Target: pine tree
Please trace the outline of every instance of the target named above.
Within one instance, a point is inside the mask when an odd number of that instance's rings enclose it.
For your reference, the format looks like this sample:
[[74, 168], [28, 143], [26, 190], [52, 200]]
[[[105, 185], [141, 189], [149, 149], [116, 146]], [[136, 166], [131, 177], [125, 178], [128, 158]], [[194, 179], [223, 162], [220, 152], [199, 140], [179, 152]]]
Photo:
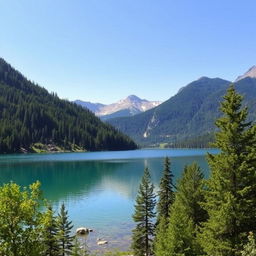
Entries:
[[72, 221], [68, 221], [68, 212], [65, 208], [64, 202], [61, 207], [60, 213], [58, 214], [57, 221], [57, 234], [59, 249], [60, 253], [59, 255], [63, 256], [68, 255], [70, 254], [73, 244], [74, 237], [70, 235], [71, 233], [72, 227], [73, 229]]
[[155, 224], [153, 222], [154, 217], [155, 219], [156, 214], [154, 210], [156, 203], [154, 191], [154, 186], [151, 182], [150, 174], [148, 168], [145, 168], [143, 177], [140, 184], [135, 206], [135, 212], [133, 216], [134, 221], [137, 223], [132, 235], [132, 247], [135, 256], [148, 256], [152, 255], [152, 243], [154, 235]]
[[76, 237], [74, 238], [74, 242], [71, 253], [70, 255], [73, 256], [87, 256], [89, 255], [87, 251], [85, 250], [87, 249], [82, 248], [81, 244], [80, 243]]
[[201, 208], [200, 204], [203, 200], [203, 175], [198, 165], [194, 163], [194, 164], [185, 167], [181, 180], [178, 183], [177, 190], [174, 202], [170, 210], [170, 216], [167, 230], [164, 228], [162, 234], [159, 230], [159, 238], [156, 243], [155, 250], [156, 256], [178, 255], [183, 256], [197, 256], [201, 254], [201, 249], [197, 240], [197, 230], [201, 223], [206, 217], [205, 211]]
[[166, 234], [168, 226], [169, 220], [169, 218], [160, 217], [156, 229], [156, 234], [154, 242], [154, 254], [158, 256], [168, 256], [168, 251], [167, 247]]
[[44, 219], [44, 225], [43, 238], [45, 249], [44, 255], [47, 256], [57, 256], [59, 255], [59, 251], [58, 244], [56, 236], [57, 228], [56, 222], [56, 218], [54, 215], [53, 211], [52, 206], [48, 206], [48, 208], [45, 214]]
[[157, 205], [157, 223], [159, 223], [161, 217], [167, 220], [168, 220], [169, 214], [169, 210], [170, 206], [173, 202], [174, 198], [174, 194], [173, 189], [174, 187], [172, 179], [173, 179], [173, 175], [170, 168], [170, 161], [168, 157], [165, 158], [164, 166], [163, 175], [161, 180], [160, 183], [158, 195], [159, 197]]
[[247, 235], [250, 230], [255, 231], [256, 227], [256, 126], [247, 121], [247, 108], [241, 108], [242, 96], [237, 93], [232, 85], [228, 90], [221, 105], [223, 116], [215, 122], [219, 130], [216, 134], [216, 141], [214, 146], [220, 149], [220, 153], [216, 155], [209, 154], [208, 161], [211, 171], [210, 179], [207, 183], [206, 202], [203, 207], [208, 211], [209, 218], [202, 230], [201, 238], [201, 243], [207, 255], [228, 256], [241, 255], [237, 252], [241, 250]]
[[159, 190], [158, 195], [159, 197], [157, 205], [157, 215], [156, 230], [156, 234], [154, 242], [154, 251], [161, 252], [159, 251], [164, 252], [166, 249], [165, 243], [166, 231], [168, 225], [169, 219], [170, 207], [172, 204], [174, 200], [174, 193], [173, 191], [174, 187], [172, 179], [173, 179], [173, 175], [170, 168], [170, 161], [168, 157], [166, 157], [164, 162], [164, 166], [163, 175], [160, 182]]

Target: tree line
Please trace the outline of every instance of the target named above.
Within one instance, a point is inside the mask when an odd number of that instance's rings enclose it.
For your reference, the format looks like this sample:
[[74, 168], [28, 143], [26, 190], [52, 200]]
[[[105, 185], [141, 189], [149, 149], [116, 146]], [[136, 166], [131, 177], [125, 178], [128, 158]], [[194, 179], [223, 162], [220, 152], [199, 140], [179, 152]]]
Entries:
[[[208, 256], [256, 256], [256, 249], [254, 235], [256, 228], [256, 125], [247, 121], [247, 108], [241, 108], [242, 96], [237, 93], [232, 85], [228, 90], [221, 105], [223, 115], [215, 122], [219, 129], [215, 136], [215, 142], [213, 146], [221, 150], [217, 155], [208, 154], [207, 159], [211, 171], [209, 179], [205, 179], [199, 166], [195, 163], [185, 167], [181, 178], [175, 187], [173, 183], [169, 160], [165, 159], [165, 166], [159, 189], [157, 203], [153, 185], [150, 180], [149, 171], [146, 167], [140, 186], [135, 206], [135, 212], [133, 216], [136, 226], [133, 231], [132, 246], [135, 256], [197, 256], [201, 255]], [[157, 204], [157, 211], [154, 210]]]
[[28, 80], [21, 74], [0, 58], [0, 149], [0, 153], [8, 153], [19, 152], [21, 148], [29, 150], [34, 143], [51, 144], [60, 146], [67, 150], [71, 150], [74, 144], [85, 150], [91, 151], [94, 150], [117, 150], [134, 149], [138, 146], [127, 136], [118, 131], [110, 125], [104, 123], [91, 112], [77, 105], [66, 100], [62, 100], [54, 93], [48, 93], [47, 90], [39, 86]]

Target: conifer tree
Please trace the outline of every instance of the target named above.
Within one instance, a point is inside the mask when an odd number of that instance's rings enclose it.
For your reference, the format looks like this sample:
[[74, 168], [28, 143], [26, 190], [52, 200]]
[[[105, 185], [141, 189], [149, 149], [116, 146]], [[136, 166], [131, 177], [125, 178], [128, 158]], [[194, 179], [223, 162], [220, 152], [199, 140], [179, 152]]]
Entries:
[[163, 175], [160, 182], [159, 190], [158, 195], [159, 197], [157, 205], [157, 215], [156, 230], [156, 234], [154, 242], [154, 251], [160, 251], [164, 252], [166, 249], [165, 243], [166, 231], [168, 225], [169, 219], [170, 207], [172, 204], [174, 200], [174, 193], [173, 188], [174, 190], [173, 179], [173, 175], [170, 168], [170, 160], [167, 156], [164, 161], [164, 166]]
[[228, 90], [221, 105], [221, 110], [224, 115], [215, 122], [219, 130], [216, 134], [216, 141], [214, 146], [220, 149], [220, 153], [216, 155], [209, 154], [208, 161], [211, 171], [210, 179], [207, 183], [206, 202], [203, 207], [208, 211], [209, 219], [204, 225], [200, 239], [205, 252], [209, 255], [224, 256], [234, 256], [239, 254], [246, 239], [248, 232], [256, 230], [256, 126], [247, 121], [247, 108], [241, 108], [242, 96], [237, 93], [232, 85]]
[[44, 223], [43, 228], [44, 226], [43, 237], [44, 237], [43, 242], [45, 247], [44, 256], [58, 256], [59, 254], [59, 249], [57, 240], [56, 235], [57, 231], [56, 218], [54, 215], [53, 211], [52, 206], [48, 206], [48, 208], [45, 214], [44, 219]]
[[132, 235], [132, 247], [135, 256], [148, 256], [152, 255], [153, 251], [152, 247], [152, 243], [154, 235], [155, 223], [154, 225], [153, 219], [155, 218], [156, 214], [154, 210], [156, 203], [154, 191], [154, 186], [151, 182], [150, 174], [148, 168], [145, 168], [143, 177], [140, 184], [135, 206], [135, 212], [133, 216], [134, 221], [137, 223]]
[[172, 179], [173, 179], [173, 175], [170, 168], [170, 161], [168, 157], [165, 158], [163, 174], [160, 183], [158, 195], [159, 197], [157, 205], [157, 223], [159, 223], [161, 217], [167, 220], [168, 223], [169, 211], [170, 206], [173, 202], [174, 198], [174, 194], [173, 189], [174, 187]]
[[167, 247], [166, 234], [168, 226], [169, 220], [169, 216], [168, 218], [160, 217], [158, 221], [158, 223], [156, 227], [156, 233], [154, 241], [154, 254], [158, 256], [168, 256], [168, 251]]
[[71, 253], [70, 255], [73, 256], [87, 256], [89, 255], [85, 248], [82, 248], [80, 243], [76, 237], [75, 236], [74, 241]]
[[57, 235], [59, 248], [60, 254], [58, 255], [62, 256], [69, 255], [71, 251], [73, 244], [74, 237], [72, 236], [71, 235], [71, 231], [73, 227], [72, 223], [73, 222], [68, 220], [68, 212], [65, 208], [64, 202], [61, 207], [60, 213], [58, 214], [57, 219]]
[[[201, 249], [197, 240], [197, 230], [202, 221], [204, 221], [206, 217], [205, 211], [201, 208], [200, 204], [203, 200], [203, 175], [198, 165], [194, 163], [194, 164], [185, 167], [181, 180], [178, 183], [177, 190], [174, 202], [170, 210], [170, 215], [168, 227], [167, 229], [159, 230], [158, 237], [156, 241], [155, 250], [156, 256], [180, 255], [185, 256], [197, 256], [201, 254]], [[161, 220], [160, 225], [161, 227], [163, 219]]]

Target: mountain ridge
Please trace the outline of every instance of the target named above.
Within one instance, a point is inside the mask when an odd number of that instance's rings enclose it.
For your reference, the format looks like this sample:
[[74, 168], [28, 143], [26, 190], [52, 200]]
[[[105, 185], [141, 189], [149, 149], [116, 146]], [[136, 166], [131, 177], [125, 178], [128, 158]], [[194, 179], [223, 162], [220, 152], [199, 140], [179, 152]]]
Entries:
[[134, 149], [138, 146], [127, 136], [118, 131], [110, 125], [104, 123], [91, 112], [77, 105], [66, 100], [62, 100], [54, 93], [50, 93], [45, 89], [25, 78], [20, 72], [16, 70], [2, 58], [0, 58], [0, 153], [9, 153], [33, 151], [36, 146], [41, 150], [46, 150], [56, 148], [63, 150], [73, 151], [77, 149], [90, 151], [93, 150], [121, 150]]
[[[155, 108], [132, 117], [110, 119], [108, 122], [120, 130], [132, 137], [138, 144], [145, 146], [155, 146], [161, 143], [168, 143], [169, 146], [175, 146], [184, 145], [184, 142], [189, 141], [197, 137], [213, 139], [212, 134], [216, 129], [214, 125], [215, 119], [220, 115], [219, 106], [226, 91], [231, 82], [220, 78], [213, 78], [203, 77], [190, 83], [181, 90], [175, 95]], [[256, 98], [256, 78], [246, 77], [235, 83], [235, 87], [245, 98], [244, 105], [249, 105], [249, 116], [250, 120], [255, 120]], [[200, 146], [209, 146], [206, 142]]]
[[158, 101], [149, 101], [145, 99], [142, 99], [135, 95], [129, 95], [129, 96], [114, 103], [106, 105], [104, 104], [87, 102], [76, 100], [75, 103], [84, 106], [82, 107], [86, 107], [96, 114], [95, 115], [100, 117], [104, 120], [112, 118], [115, 116], [132, 116], [145, 111], [149, 109], [153, 108], [157, 106], [162, 102]]
[[242, 75], [238, 76], [235, 81], [235, 82], [239, 82], [238, 81], [243, 79], [247, 77], [254, 78], [256, 78], [256, 65], [253, 65], [251, 68]]

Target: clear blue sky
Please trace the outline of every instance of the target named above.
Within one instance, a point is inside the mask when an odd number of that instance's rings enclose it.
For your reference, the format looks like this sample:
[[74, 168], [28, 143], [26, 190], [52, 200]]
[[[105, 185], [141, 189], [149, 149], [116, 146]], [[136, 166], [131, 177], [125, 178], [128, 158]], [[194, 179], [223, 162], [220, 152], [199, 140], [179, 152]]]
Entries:
[[0, 0], [0, 56], [20, 71], [27, 77], [49, 90], [56, 92], [59, 96], [70, 100], [79, 99], [95, 102], [110, 103], [132, 94], [152, 100], [166, 100], [177, 92], [179, 88], [202, 76], [217, 77], [233, 80], [256, 62], [256, 0], [250, 0], [153, 0]]

